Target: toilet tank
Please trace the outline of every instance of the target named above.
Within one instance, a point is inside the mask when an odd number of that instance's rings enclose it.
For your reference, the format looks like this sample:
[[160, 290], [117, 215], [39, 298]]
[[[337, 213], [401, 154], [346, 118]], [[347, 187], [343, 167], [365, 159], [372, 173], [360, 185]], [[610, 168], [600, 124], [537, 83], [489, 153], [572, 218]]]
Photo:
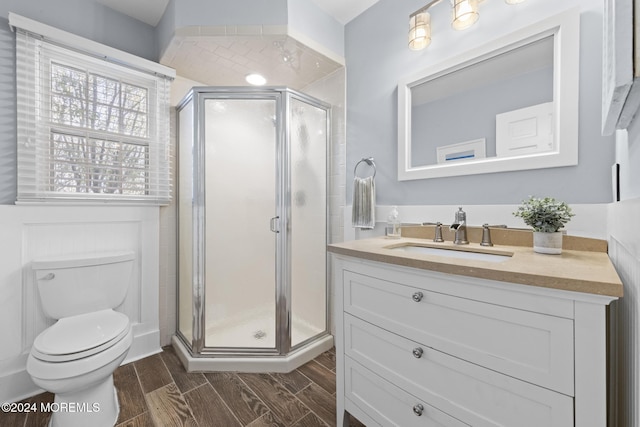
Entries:
[[34, 259], [30, 265], [34, 272], [42, 308], [46, 316], [55, 319], [117, 307], [124, 301], [131, 282], [135, 253], [131, 251], [119, 251], [87, 254], [83, 255]]

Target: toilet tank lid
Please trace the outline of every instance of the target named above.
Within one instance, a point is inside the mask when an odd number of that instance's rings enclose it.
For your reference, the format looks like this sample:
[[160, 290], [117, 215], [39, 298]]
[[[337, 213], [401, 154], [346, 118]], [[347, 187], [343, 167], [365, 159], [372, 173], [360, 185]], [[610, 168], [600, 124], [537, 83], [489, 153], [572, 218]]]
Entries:
[[131, 260], [135, 259], [135, 252], [131, 251], [111, 251], [107, 252], [100, 252], [81, 254], [75, 254], [60, 256], [33, 259], [30, 266], [34, 270], [44, 270], [64, 268], [82, 267], [87, 266], [109, 264]]

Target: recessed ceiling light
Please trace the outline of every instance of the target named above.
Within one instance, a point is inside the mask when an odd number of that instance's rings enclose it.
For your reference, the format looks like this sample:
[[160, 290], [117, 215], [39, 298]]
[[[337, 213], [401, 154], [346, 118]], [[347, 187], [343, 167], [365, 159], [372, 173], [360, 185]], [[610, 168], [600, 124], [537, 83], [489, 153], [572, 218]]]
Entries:
[[266, 79], [262, 75], [255, 73], [250, 74], [246, 75], [245, 79], [249, 84], [259, 86], [266, 84]]

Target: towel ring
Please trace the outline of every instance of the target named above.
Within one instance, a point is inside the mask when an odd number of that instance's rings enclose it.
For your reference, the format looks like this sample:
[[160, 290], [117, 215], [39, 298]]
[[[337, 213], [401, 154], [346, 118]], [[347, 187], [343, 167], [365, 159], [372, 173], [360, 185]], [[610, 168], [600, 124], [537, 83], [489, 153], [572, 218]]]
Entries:
[[368, 165], [372, 167], [373, 167], [374, 170], [372, 178], [376, 178], [375, 177], [377, 171], [375, 163], [373, 157], [368, 157], [370, 158], [363, 158], [358, 162], [356, 164], [354, 168], [354, 176], [357, 176], [357, 169], [360, 164], [364, 162]]

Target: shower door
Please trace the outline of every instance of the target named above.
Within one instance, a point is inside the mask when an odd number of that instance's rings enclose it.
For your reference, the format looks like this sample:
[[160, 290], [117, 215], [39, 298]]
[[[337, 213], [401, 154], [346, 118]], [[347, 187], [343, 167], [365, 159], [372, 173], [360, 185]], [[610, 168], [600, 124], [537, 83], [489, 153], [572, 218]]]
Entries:
[[328, 106], [303, 94], [284, 88], [195, 88], [179, 109], [178, 184], [178, 274], [178, 334], [190, 346], [192, 353], [200, 356], [233, 355], [283, 355], [328, 334], [326, 274], [327, 194], [327, 153], [329, 129]]
[[278, 131], [276, 116], [279, 100], [274, 94], [264, 99], [235, 95], [232, 100], [218, 93], [204, 96], [204, 157], [205, 161], [204, 266], [205, 270], [204, 347], [220, 350], [241, 348], [245, 351], [276, 349], [276, 284], [279, 279], [277, 258], [280, 202], [277, 189], [280, 185]]
[[290, 227], [289, 247], [291, 276], [290, 280], [291, 310], [291, 347], [295, 347], [325, 331], [327, 326], [326, 255], [326, 230], [327, 218], [326, 181], [328, 114], [326, 109], [312, 103], [298, 94], [291, 94], [288, 105], [290, 169]]

